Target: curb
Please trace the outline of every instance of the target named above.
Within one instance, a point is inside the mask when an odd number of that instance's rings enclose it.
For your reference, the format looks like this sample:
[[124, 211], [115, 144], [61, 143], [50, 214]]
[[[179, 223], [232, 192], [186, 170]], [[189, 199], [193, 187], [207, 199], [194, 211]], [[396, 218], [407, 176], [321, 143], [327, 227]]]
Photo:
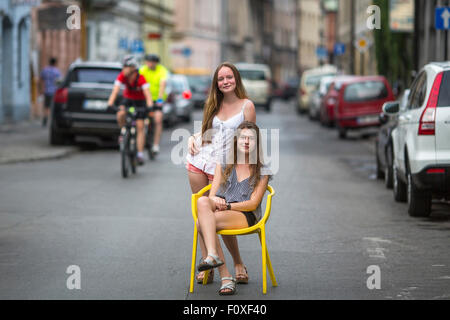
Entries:
[[4, 159], [0, 159], [0, 165], [19, 163], [34, 162], [47, 160], [60, 159], [67, 157], [77, 152], [78, 148], [73, 147], [66, 150], [55, 151], [55, 152], [44, 154], [38, 155], [40, 154], [34, 155], [27, 155], [15, 157], [8, 158]]

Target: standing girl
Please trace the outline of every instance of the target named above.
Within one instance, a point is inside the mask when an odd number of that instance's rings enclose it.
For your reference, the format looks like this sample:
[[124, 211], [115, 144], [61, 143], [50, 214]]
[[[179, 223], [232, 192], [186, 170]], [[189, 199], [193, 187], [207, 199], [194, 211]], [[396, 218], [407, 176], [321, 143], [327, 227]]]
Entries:
[[[225, 62], [216, 67], [209, 95], [204, 107], [203, 119], [201, 132], [190, 137], [188, 143], [189, 149], [186, 166], [192, 193], [196, 193], [213, 181], [216, 164], [224, 159], [230, 148], [237, 128], [244, 121], [256, 122], [255, 106], [247, 97], [239, 72], [233, 64]], [[240, 255], [236, 236], [221, 236], [233, 259], [235, 267], [235, 275], [237, 283], [248, 283], [248, 274]], [[199, 241], [203, 259], [207, 259], [207, 250], [200, 234]], [[197, 276], [197, 282], [203, 282], [204, 272], [200, 272]], [[208, 283], [212, 282], [214, 276], [211, 272]]]

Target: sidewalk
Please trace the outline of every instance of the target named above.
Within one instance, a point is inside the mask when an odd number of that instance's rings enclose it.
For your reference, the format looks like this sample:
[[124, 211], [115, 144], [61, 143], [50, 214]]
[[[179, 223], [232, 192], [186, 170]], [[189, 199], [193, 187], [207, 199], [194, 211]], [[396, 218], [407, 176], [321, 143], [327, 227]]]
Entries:
[[76, 152], [78, 148], [74, 146], [51, 146], [48, 141], [48, 127], [42, 127], [40, 120], [36, 120], [10, 124], [0, 124], [0, 165], [10, 163], [45, 160], [61, 158], [67, 156], [72, 153]]

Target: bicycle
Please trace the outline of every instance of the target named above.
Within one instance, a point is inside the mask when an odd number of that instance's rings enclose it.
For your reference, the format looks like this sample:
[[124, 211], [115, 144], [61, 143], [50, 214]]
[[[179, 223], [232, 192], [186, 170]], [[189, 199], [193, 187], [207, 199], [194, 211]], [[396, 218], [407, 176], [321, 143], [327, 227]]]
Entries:
[[[132, 107], [127, 108], [126, 117], [126, 122], [125, 126], [121, 128], [120, 136], [119, 141], [120, 141], [121, 163], [121, 172], [123, 178], [127, 178], [129, 174], [131, 167], [131, 172], [135, 175], [137, 168], [137, 132], [136, 125], [137, 113], [141, 111], [149, 112], [149, 108], [139, 108], [131, 106]], [[118, 106], [113, 108], [117, 111], [119, 110]]]

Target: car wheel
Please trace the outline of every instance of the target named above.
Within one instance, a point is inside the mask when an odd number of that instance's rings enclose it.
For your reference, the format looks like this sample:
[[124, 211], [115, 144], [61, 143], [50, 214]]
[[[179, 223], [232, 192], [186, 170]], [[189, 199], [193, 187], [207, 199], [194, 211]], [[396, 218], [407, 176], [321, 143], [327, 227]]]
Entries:
[[385, 184], [386, 188], [391, 189], [393, 186], [393, 177], [392, 158], [393, 160], [392, 147], [390, 146], [388, 146], [388, 148], [386, 152], [386, 168], [384, 174], [385, 180]]
[[[376, 178], [380, 180], [384, 178], [385, 174], [381, 168], [379, 157], [378, 151], [376, 151]], [[378, 150], [378, 146], [376, 144], [376, 149], [374, 150]]]
[[60, 133], [57, 129], [55, 123], [53, 119], [51, 119], [49, 137], [49, 141], [51, 145], [56, 145], [54, 146], [63, 145], [65, 142], [65, 138], [64, 134]]
[[397, 170], [395, 166], [393, 166], [393, 192], [395, 201], [400, 202], [406, 202], [407, 192], [407, 188], [406, 184], [402, 181], [400, 179]]
[[410, 216], [415, 217], [429, 217], [431, 212], [431, 201], [432, 199], [430, 191], [419, 190], [415, 185], [412, 179], [412, 176], [408, 169], [407, 178], [407, 196], [408, 212]]

